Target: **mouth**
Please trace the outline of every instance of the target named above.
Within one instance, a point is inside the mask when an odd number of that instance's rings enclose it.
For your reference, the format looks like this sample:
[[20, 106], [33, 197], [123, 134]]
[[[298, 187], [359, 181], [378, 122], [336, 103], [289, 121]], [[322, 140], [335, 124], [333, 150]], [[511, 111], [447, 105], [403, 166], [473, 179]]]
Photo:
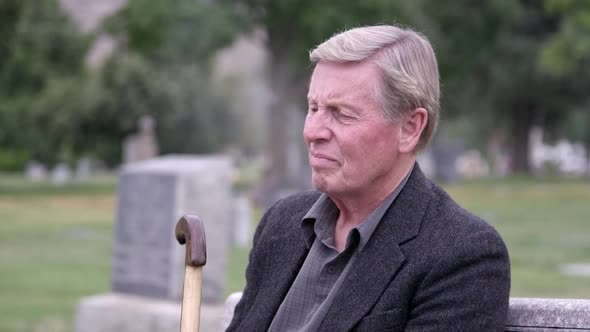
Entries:
[[320, 153], [310, 152], [309, 155], [310, 166], [314, 167], [329, 166], [333, 166], [334, 164], [338, 164], [338, 163], [337, 159], [333, 158], [328, 155], [327, 155]]

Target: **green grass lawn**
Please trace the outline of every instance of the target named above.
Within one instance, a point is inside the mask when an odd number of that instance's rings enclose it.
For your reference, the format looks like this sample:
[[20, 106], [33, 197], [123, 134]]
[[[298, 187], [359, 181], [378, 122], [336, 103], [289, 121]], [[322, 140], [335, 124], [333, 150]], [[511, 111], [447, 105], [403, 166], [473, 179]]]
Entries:
[[[109, 291], [112, 236], [115, 202], [115, 187], [114, 178], [97, 179], [86, 184], [76, 184], [56, 188], [46, 183], [30, 184], [18, 178], [0, 176], [0, 331], [52, 331], [59, 332], [72, 330], [75, 307], [81, 297]], [[475, 181], [445, 186], [454, 198], [464, 206], [494, 224], [503, 236], [509, 248], [512, 264], [512, 296], [528, 297], [590, 298], [590, 277], [575, 277], [560, 275], [558, 268], [560, 263], [581, 262], [590, 263], [590, 182], [574, 180], [535, 180], [518, 178], [514, 179]], [[244, 271], [247, 261], [248, 249], [231, 248], [227, 293], [239, 290], [244, 286]]]
[[570, 179], [533, 181], [529, 179], [512, 179], [508, 181], [480, 181], [445, 187], [451, 195], [464, 206], [496, 226], [507, 244], [511, 258], [512, 268], [512, 296], [521, 297], [543, 297], [590, 298], [590, 277], [566, 276], [559, 273], [559, 264], [581, 262], [590, 264], [590, 181]]
[[110, 264], [114, 207], [114, 181], [102, 180], [83, 185], [77, 184], [56, 188], [47, 183], [30, 184], [2, 176], [0, 185], [0, 331], [72, 331], [74, 307], [81, 296], [108, 291], [110, 287]]

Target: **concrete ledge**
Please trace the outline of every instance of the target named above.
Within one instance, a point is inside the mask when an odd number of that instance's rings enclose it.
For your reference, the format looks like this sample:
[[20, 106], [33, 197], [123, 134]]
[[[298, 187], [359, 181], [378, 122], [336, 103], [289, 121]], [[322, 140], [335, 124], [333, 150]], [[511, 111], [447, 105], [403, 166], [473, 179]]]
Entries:
[[[107, 293], [84, 298], [78, 303], [75, 326], [75, 332], [111, 332], [115, 331], [138, 332], [179, 332], [181, 306], [179, 302], [156, 300], [150, 298], [117, 293]], [[201, 308], [201, 315], [200, 330], [204, 332], [215, 332], [222, 331], [223, 305], [207, 305], [203, 304]]]
[[[505, 331], [516, 332], [541, 332], [558, 331], [562, 332], [569, 331], [573, 332], [586, 331], [590, 331], [590, 300], [572, 299], [554, 299], [532, 298], [510, 298], [510, 307]], [[228, 326], [231, 321], [235, 307], [241, 297], [242, 293], [238, 292], [230, 295], [226, 300], [223, 321], [224, 329]]]
[[506, 326], [506, 331], [590, 331], [590, 300], [574, 299], [555, 299], [533, 298], [511, 298], [508, 319]]
[[230, 294], [226, 300], [224, 306], [224, 312], [222, 322], [223, 331], [224, 330], [228, 328], [231, 322], [234, 312], [236, 306], [242, 296], [242, 292], [236, 292], [231, 294]]

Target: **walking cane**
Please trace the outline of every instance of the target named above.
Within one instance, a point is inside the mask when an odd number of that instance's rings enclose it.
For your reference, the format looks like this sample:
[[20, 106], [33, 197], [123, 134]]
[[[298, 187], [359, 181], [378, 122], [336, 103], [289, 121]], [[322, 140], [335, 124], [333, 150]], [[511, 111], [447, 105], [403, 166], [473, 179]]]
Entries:
[[206, 249], [205, 234], [203, 224], [200, 218], [194, 215], [185, 215], [176, 223], [175, 234], [176, 238], [180, 244], [186, 244], [185, 265], [184, 281], [181, 313], [180, 332], [199, 332], [200, 311], [202, 279], [202, 267], [206, 262]]

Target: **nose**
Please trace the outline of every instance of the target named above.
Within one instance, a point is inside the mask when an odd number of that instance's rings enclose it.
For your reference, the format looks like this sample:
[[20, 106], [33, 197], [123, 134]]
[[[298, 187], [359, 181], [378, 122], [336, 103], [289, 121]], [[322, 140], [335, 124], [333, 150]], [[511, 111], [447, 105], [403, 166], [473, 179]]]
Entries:
[[329, 125], [329, 113], [325, 110], [318, 110], [314, 112], [309, 112], [306, 117], [303, 132], [304, 139], [308, 143], [320, 141], [327, 141], [331, 139], [333, 133], [332, 132]]

